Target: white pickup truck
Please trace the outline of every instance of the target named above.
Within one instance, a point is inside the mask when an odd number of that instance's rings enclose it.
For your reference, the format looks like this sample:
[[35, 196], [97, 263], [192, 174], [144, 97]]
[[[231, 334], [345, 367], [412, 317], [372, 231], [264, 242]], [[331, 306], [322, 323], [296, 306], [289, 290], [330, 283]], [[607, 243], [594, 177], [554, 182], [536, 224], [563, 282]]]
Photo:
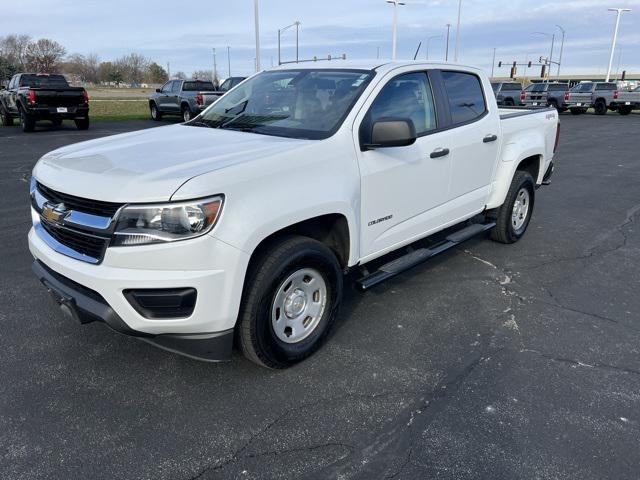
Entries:
[[[523, 236], [531, 218], [537, 186], [548, 183], [559, 136], [558, 114], [554, 109], [498, 108], [487, 76], [479, 69], [460, 65], [416, 62], [342, 62], [281, 67], [256, 74], [235, 88], [190, 122], [108, 137], [67, 146], [44, 155], [34, 168], [30, 187], [33, 227], [28, 236], [34, 271], [64, 311], [80, 322], [102, 321], [118, 332], [138, 337], [170, 351], [209, 361], [229, 359], [234, 341], [248, 358], [267, 367], [284, 368], [309, 356], [320, 346], [337, 317], [343, 290], [343, 273], [353, 268], [363, 271], [357, 284], [363, 291], [487, 229], [495, 241], [512, 244]], [[406, 254], [373, 270], [362, 265], [450, 227], [442, 240], [428, 248], [407, 249]]]

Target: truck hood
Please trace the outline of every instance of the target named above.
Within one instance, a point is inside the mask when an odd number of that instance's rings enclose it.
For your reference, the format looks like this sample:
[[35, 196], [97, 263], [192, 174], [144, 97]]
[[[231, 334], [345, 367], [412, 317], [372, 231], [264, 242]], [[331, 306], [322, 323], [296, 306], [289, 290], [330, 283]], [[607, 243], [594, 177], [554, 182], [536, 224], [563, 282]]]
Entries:
[[52, 189], [79, 197], [120, 203], [168, 201], [180, 186], [193, 177], [212, 171], [290, 151], [307, 145], [310, 141], [270, 136], [227, 130], [179, 125], [173, 125], [122, 134], [74, 144], [53, 151], [40, 158], [33, 172], [37, 180]]

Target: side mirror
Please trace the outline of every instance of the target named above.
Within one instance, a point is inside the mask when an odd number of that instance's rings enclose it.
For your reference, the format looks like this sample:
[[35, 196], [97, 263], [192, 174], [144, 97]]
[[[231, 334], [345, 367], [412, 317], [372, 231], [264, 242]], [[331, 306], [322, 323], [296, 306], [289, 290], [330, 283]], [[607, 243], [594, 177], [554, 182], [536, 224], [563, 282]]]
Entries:
[[7, 88], [3, 85], [0, 85], [0, 90], [4, 90]]
[[155, 91], [157, 93], [161, 93], [161, 89], [160, 88], [156, 88]]
[[409, 119], [384, 119], [374, 123], [371, 132], [371, 143], [363, 146], [369, 149], [408, 146], [414, 144], [417, 137], [413, 121]]

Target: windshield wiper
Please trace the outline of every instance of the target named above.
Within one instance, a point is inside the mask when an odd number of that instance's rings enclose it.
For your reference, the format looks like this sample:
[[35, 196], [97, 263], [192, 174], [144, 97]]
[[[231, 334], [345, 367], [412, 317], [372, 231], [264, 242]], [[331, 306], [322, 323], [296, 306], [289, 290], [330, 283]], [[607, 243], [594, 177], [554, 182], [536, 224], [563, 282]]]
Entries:
[[189, 126], [204, 127], [209, 128], [213, 128], [213, 126], [205, 122], [201, 121], [192, 121], [185, 124]]

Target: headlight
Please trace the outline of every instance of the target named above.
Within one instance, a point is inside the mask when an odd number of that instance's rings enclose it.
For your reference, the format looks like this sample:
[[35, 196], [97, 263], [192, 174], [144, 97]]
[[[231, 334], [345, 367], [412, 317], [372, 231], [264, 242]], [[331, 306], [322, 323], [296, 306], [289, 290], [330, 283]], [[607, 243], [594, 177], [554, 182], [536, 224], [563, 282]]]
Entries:
[[214, 227], [222, 209], [223, 199], [222, 195], [201, 200], [151, 205], [132, 205], [125, 207], [119, 212], [112, 245], [117, 246], [130, 246], [163, 243], [193, 238], [206, 234]]

